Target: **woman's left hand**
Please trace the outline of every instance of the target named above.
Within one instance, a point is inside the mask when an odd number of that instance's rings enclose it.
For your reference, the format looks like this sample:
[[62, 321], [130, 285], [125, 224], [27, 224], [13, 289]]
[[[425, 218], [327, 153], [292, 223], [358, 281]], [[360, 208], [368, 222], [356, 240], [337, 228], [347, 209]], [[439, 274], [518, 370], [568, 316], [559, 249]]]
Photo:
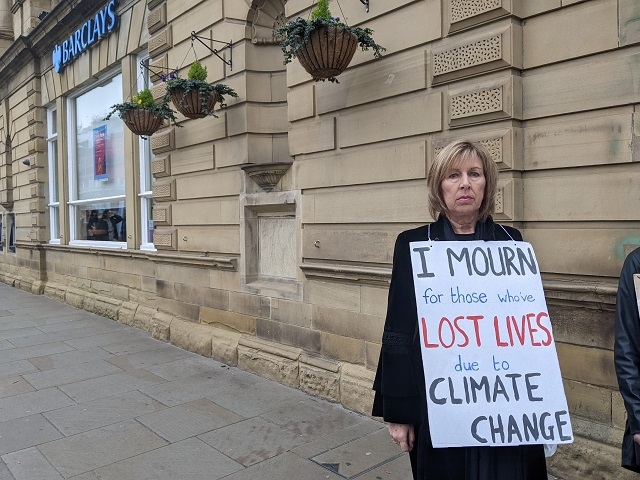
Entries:
[[404, 452], [409, 452], [413, 449], [415, 438], [414, 426], [410, 424], [400, 424], [390, 423], [388, 426], [389, 432], [392, 438], [396, 444], [400, 446], [401, 450]]

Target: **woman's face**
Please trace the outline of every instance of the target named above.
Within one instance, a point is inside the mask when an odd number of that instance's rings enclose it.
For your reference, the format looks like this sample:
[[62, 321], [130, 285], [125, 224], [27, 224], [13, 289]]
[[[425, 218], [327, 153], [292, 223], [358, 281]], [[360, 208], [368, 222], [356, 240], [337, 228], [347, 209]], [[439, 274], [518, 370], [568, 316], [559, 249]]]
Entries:
[[449, 216], [466, 216], [474, 214], [478, 214], [484, 197], [486, 182], [482, 161], [477, 155], [472, 155], [465, 159], [453, 162], [452, 168], [446, 175], [441, 184], [442, 193]]

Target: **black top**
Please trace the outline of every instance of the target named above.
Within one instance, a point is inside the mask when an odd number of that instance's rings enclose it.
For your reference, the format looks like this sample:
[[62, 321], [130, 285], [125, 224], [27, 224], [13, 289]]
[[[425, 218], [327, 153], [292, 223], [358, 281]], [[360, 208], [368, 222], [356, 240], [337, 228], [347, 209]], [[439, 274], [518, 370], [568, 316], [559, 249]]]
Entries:
[[615, 321], [615, 338], [614, 355], [616, 371], [620, 392], [623, 398], [627, 413], [627, 421], [622, 448], [622, 466], [640, 473], [640, 463], [636, 461], [633, 435], [640, 432], [640, 318], [639, 307], [634, 285], [633, 275], [640, 273], [640, 247], [629, 254], [625, 260], [620, 276], [617, 297]]

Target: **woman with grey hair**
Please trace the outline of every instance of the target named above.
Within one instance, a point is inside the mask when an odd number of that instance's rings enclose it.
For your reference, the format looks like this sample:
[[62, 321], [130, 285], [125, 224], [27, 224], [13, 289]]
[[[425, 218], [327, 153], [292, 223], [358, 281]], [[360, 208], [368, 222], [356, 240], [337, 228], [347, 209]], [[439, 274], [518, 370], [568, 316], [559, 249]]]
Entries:
[[385, 418], [392, 438], [402, 451], [409, 453], [414, 480], [547, 480], [544, 446], [539, 445], [433, 448], [428, 422], [425, 382], [418, 331], [418, 320], [409, 244], [418, 241], [463, 241], [476, 240], [495, 241], [522, 240], [522, 234], [516, 229], [495, 223], [491, 217], [494, 211], [499, 170], [487, 150], [478, 144], [460, 140], [450, 144], [440, 151], [430, 168], [427, 179], [429, 212], [436, 222], [400, 233], [396, 241], [393, 259], [393, 266], [381, 352], [373, 388], [375, 395], [372, 415]]

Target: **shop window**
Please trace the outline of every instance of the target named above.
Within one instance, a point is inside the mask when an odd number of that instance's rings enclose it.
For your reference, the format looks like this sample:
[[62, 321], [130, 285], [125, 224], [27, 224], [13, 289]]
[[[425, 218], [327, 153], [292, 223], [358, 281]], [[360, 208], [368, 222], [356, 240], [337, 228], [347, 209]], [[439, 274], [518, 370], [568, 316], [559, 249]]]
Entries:
[[47, 145], [48, 157], [49, 179], [48, 203], [49, 215], [50, 237], [50, 243], [60, 244], [60, 227], [59, 218], [60, 206], [58, 192], [58, 159], [57, 148], [58, 142], [57, 138], [58, 132], [56, 114], [56, 108], [52, 108], [47, 111]]
[[10, 213], [6, 215], [7, 219], [7, 234], [6, 232], [7, 238], [7, 251], [11, 253], [15, 253], [16, 249], [15, 243], [16, 235], [15, 218], [15, 214]]
[[116, 115], [109, 120], [103, 120], [112, 105], [122, 101], [122, 74], [117, 74], [69, 99], [68, 109], [69, 153], [69, 205], [71, 238], [70, 244], [83, 244], [99, 242], [104, 247], [126, 248], [124, 124]]

